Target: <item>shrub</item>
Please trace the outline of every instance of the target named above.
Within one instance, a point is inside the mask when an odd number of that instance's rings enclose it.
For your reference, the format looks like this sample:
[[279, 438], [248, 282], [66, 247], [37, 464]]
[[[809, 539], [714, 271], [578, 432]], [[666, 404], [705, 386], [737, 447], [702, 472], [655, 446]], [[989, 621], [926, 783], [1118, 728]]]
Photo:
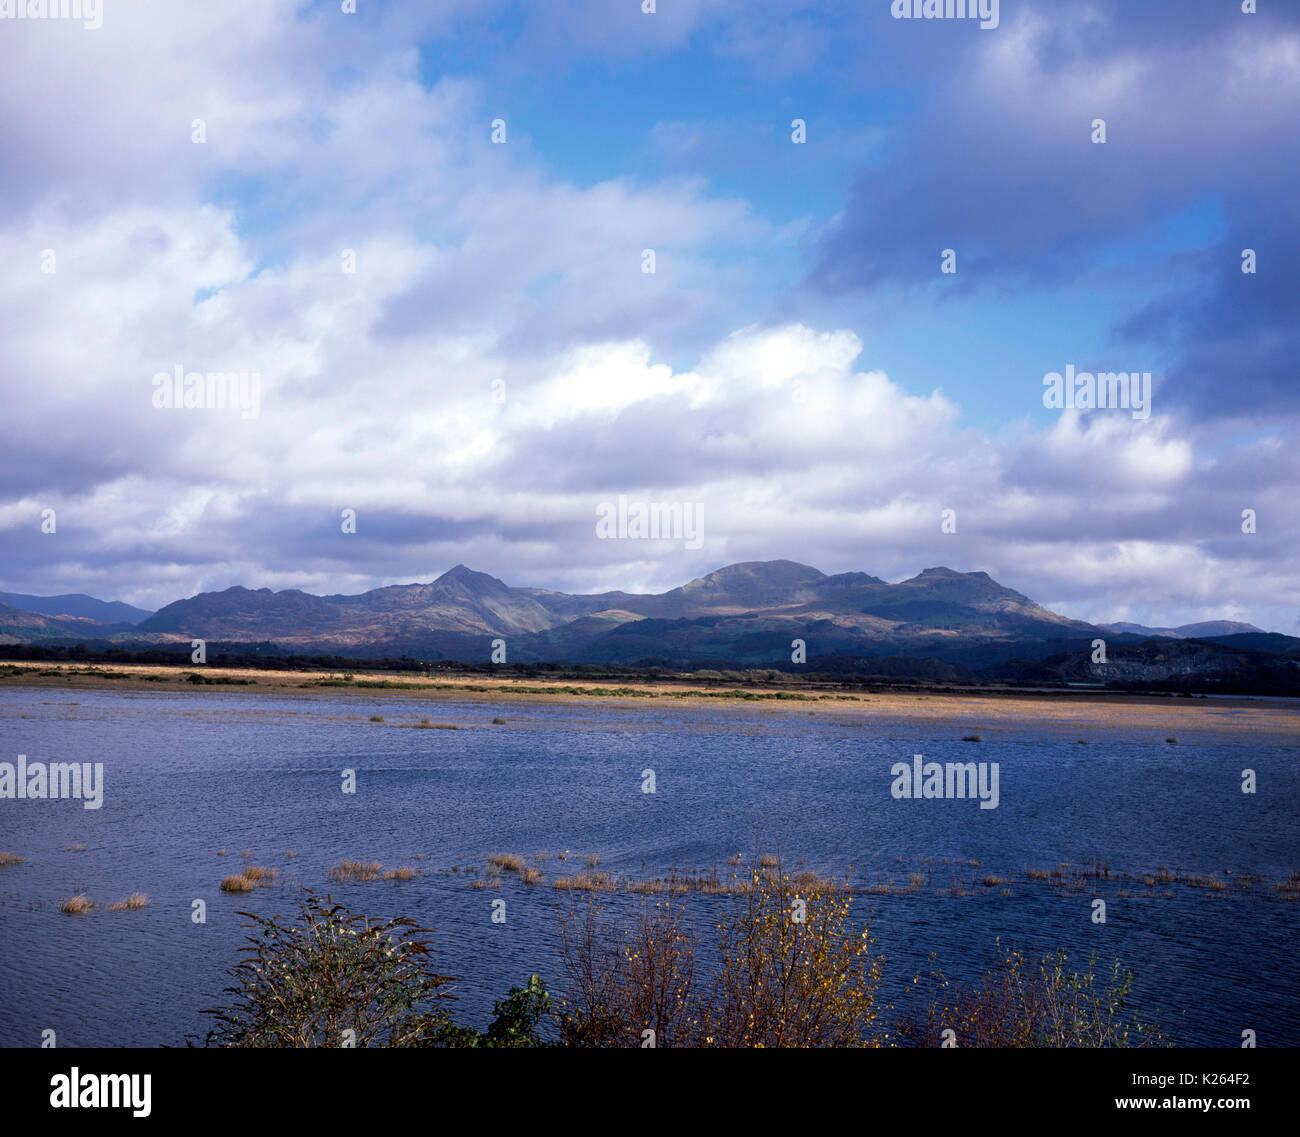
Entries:
[[240, 913], [251, 921], [245, 960], [227, 972], [235, 984], [223, 990], [232, 999], [227, 1007], [203, 1011], [217, 1022], [204, 1041], [211, 1047], [340, 1047], [347, 1042], [359, 1047], [527, 1048], [544, 1046], [539, 1027], [552, 1010], [552, 1001], [540, 976], [532, 975], [524, 987], [516, 987], [494, 1006], [495, 1017], [486, 1034], [454, 1024], [445, 1008], [454, 978], [435, 973], [426, 929], [405, 918], [380, 921], [364, 918], [308, 890], [295, 922]]
[[655, 1048], [693, 1046], [699, 1039], [699, 998], [695, 988], [696, 937], [686, 928], [683, 908], [662, 904], [643, 907], [629, 923], [612, 929], [601, 923], [602, 907], [588, 902], [570, 908], [561, 925], [561, 958], [570, 983], [569, 994], [557, 1014], [562, 1045], [584, 1047], [642, 1047], [647, 1029], [653, 1031]]
[[727, 890], [729, 905], [717, 926], [718, 973], [708, 985], [697, 984], [694, 965], [702, 944], [686, 924], [684, 908], [662, 903], [641, 908], [632, 921], [610, 928], [602, 922], [602, 909], [591, 901], [571, 908], [561, 925], [561, 956], [569, 985], [558, 1016], [562, 1043], [571, 1046], [642, 1046], [644, 1030], [655, 1031], [655, 1046], [791, 1047], [861, 1045], [870, 1041], [882, 963], [871, 956], [867, 930], [857, 933], [847, 924], [851, 895], [841, 884], [812, 873], [786, 874], [777, 855], [768, 865], [754, 865], [744, 886]]
[[540, 975], [533, 974], [525, 986], [512, 988], [505, 999], [494, 1003], [494, 1020], [485, 1034], [449, 1023], [425, 1045], [447, 1048], [536, 1048], [548, 1045], [540, 1037], [539, 1025], [553, 1012], [553, 1002]]
[[421, 936], [428, 931], [406, 917], [380, 922], [352, 915], [344, 907], [308, 891], [295, 923], [243, 913], [251, 922], [245, 960], [227, 972], [235, 984], [223, 990], [232, 997], [229, 1007], [206, 1011], [218, 1024], [207, 1034], [207, 1044], [226, 1047], [340, 1047], [350, 1038], [357, 1046], [409, 1046], [429, 1043], [447, 1027], [449, 1020], [439, 1005], [453, 979], [434, 973], [429, 964], [430, 946]]
[[704, 1006], [701, 1026], [704, 1045], [731, 1047], [821, 1047], [867, 1045], [875, 1018], [874, 999], [884, 966], [879, 958], [871, 955], [868, 929], [856, 933], [848, 923], [851, 896], [846, 890], [816, 877], [804, 888], [778, 864], [772, 871], [752, 870], [751, 888], [731, 900], [731, 906], [718, 925], [721, 966]]
[[1167, 1045], [1157, 1025], [1140, 1019], [1125, 1008], [1134, 973], [1121, 970], [1117, 960], [1104, 983], [1098, 983], [1093, 956], [1082, 973], [1067, 970], [1068, 958], [1065, 951], [1030, 961], [1019, 950], [999, 948], [999, 956], [974, 985], [958, 987], [932, 966], [924, 985], [918, 974], [909, 990], [912, 1005], [897, 1023], [903, 1042], [920, 1047], [940, 1047], [944, 1029], [954, 1030], [958, 1047], [1036, 1048], [1143, 1047]]

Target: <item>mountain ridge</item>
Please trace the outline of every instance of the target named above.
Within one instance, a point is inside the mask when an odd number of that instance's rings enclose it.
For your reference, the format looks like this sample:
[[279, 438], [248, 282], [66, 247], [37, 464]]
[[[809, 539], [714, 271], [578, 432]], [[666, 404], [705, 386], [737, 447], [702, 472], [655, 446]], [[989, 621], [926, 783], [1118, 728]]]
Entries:
[[316, 596], [299, 590], [250, 590], [239, 586], [175, 601], [135, 627], [132, 638], [161, 641], [192, 637], [229, 642], [274, 642], [305, 649], [366, 648], [434, 654], [465, 649], [464, 637], [514, 637], [511, 647], [527, 657], [624, 661], [630, 656], [663, 656], [676, 659], [770, 657], [776, 645], [816, 635], [823, 650], [876, 654], [885, 650], [952, 652], [961, 640], [1052, 642], [1096, 633], [1095, 626], [1054, 613], [982, 572], [964, 573], [939, 565], [893, 584], [861, 571], [830, 575], [793, 560], [739, 562], [727, 565], [662, 593], [571, 594], [514, 586], [459, 563], [432, 581], [386, 586], [355, 595]]

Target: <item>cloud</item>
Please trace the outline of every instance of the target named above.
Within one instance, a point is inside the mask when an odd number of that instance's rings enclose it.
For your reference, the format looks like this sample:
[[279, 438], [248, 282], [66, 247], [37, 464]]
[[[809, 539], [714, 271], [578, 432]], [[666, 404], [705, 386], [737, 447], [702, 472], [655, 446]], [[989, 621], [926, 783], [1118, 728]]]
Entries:
[[[980, 570], [1077, 615], [1170, 622], [1295, 604], [1296, 539], [1282, 521], [1299, 480], [1293, 445], [1259, 421], [1285, 386], [1292, 216], [1257, 209], [1286, 186], [1292, 161], [1265, 142], [1293, 138], [1292, 28], [1274, 22], [1267, 45], [1225, 22], [1215, 38], [1174, 29], [1145, 50], [1116, 48], [1103, 21], [1006, 21], [996, 36], [920, 38], [855, 6], [780, 5], [766, 24], [735, 2], [661, 4], [658, 14], [577, 1], [525, 14], [508, 51], [562, 44], [581, 25], [566, 60], [709, 49], [776, 82], [831, 66], [871, 28], [894, 37], [862, 57], [907, 60], [929, 92], [886, 168], [863, 173], [815, 275], [824, 290], [925, 285], [944, 246], [961, 245], [963, 272], [1002, 284], [1068, 272], [1100, 242], [1122, 245], [1211, 186], [1226, 204], [1224, 232], [1186, 258], [1168, 293], [1121, 320], [1117, 335], [1174, 346], [1179, 360], [1150, 420], [1066, 414], [1043, 429], [975, 430], [953, 395], [919, 385], [906, 366], [881, 370], [875, 343], [807, 304], [768, 304], [754, 265], [791, 237], [744, 197], [682, 172], [705, 143], [693, 125], [664, 126], [656, 141], [679, 154], [671, 173], [583, 182], [549, 166], [512, 113], [509, 145], [491, 145], [492, 68], [426, 76], [421, 40], [451, 34], [492, 42], [508, 5], [376, 6], [350, 24], [328, 6], [236, 0], [228, 5], [112, 7], [101, 31], [19, 26], [20, 64], [0, 74], [0, 148], [13, 159], [0, 235], [0, 309], [5, 587], [30, 592], [90, 591], [151, 606], [230, 583], [338, 592], [431, 577], [460, 560], [516, 583], [580, 590], [673, 586], [728, 561], [782, 557], [898, 578], [933, 564]], [[596, 540], [596, 506], [619, 495], [705, 504], [705, 547]], [[152, 376], [173, 369], [257, 373], [261, 414], [154, 407]], [[1254, 429], [1228, 437], [1197, 424], [1231, 386], [1234, 361], [1250, 373], [1232, 397]], [[1235, 244], [1259, 246], [1260, 274], [1243, 279]], [[1107, 114], [1113, 142], [1091, 149], [1085, 122]], [[1259, 534], [1240, 534], [1244, 507], [1259, 510]], [[57, 509], [58, 533], [39, 532], [43, 508]], [[957, 534], [939, 532], [943, 509], [957, 511]], [[341, 510], [357, 510], [358, 533], [341, 532]], [[205, 119], [208, 142], [190, 142], [191, 119]]]

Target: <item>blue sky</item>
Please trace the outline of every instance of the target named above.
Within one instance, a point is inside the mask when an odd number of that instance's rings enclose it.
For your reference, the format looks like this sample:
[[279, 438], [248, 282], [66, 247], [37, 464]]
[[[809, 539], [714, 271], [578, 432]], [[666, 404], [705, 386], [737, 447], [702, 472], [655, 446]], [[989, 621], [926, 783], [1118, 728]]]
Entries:
[[[888, 0], [661, 0], [649, 15], [636, 0], [450, 0], [437, 6], [235, 1], [217, 6], [140, 1], [106, 6], [102, 29], [51, 21], [1, 21], [0, 128], [3, 381], [9, 404], [0, 477], [1, 587], [32, 593], [84, 591], [149, 607], [228, 584], [341, 592], [433, 577], [460, 561], [514, 583], [572, 590], [667, 588], [731, 561], [783, 557], [900, 580], [934, 564], [980, 570], [1072, 616], [1165, 624], [1228, 617], [1300, 634], [1295, 520], [1299, 215], [1294, 193], [1300, 100], [1300, 13], [1204, 0], [1138, 6], [1116, 0], [1002, 0], [996, 29], [965, 21], [892, 19]], [[622, 495], [705, 503], [704, 547], [595, 540], [595, 507]], [[1065, 369], [1152, 372], [1151, 417], [1044, 407], [1042, 376]], [[154, 407], [152, 376], [175, 367], [259, 375], [259, 415]], [[337, 517], [355, 508], [359, 530], [345, 539]], [[1257, 272], [1239, 271], [1244, 247], [1257, 250]], [[43, 510], [56, 509], [58, 533], [41, 533]], [[956, 251], [957, 273], [939, 272], [944, 248]], [[807, 143], [791, 142], [792, 119], [806, 121]]]

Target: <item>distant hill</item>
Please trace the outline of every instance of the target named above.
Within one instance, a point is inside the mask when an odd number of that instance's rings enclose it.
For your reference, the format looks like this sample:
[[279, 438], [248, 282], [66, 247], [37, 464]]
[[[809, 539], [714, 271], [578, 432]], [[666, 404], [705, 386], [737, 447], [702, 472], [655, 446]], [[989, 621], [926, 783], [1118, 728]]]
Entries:
[[0, 592], [0, 603], [16, 609], [49, 616], [66, 616], [93, 620], [108, 624], [136, 624], [154, 614], [119, 601], [103, 601], [84, 594], [71, 594], [46, 597], [22, 594]]
[[0, 602], [0, 641], [12, 643], [56, 643], [83, 640], [102, 640], [127, 628], [125, 624], [105, 624], [82, 617], [50, 615], [19, 609]]
[[1257, 633], [1264, 634], [1262, 630], [1251, 624], [1224, 620], [1186, 624], [1178, 627], [1151, 627], [1134, 623], [1122, 622], [1106, 625], [1106, 627], [1117, 632], [1154, 637], [1164, 637], [1181, 639], [1218, 637], [1246, 633]]
[[1296, 659], [1300, 659], [1300, 638], [1277, 633], [1257, 632], [1238, 634], [1200, 637], [1214, 643], [1227, 647], [1280, 654]]

